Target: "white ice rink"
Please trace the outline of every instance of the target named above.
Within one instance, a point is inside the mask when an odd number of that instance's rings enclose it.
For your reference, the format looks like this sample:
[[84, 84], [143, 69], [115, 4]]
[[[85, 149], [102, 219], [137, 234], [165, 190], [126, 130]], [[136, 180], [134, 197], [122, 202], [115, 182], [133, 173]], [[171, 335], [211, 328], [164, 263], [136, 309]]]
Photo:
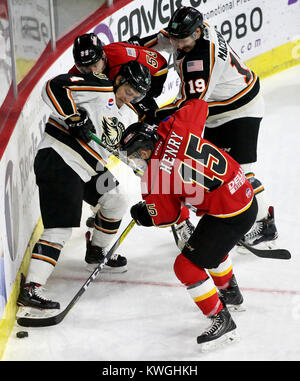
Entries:
[[[245, 299], [246, 312], [232, 313], [241, 337], [239, 342], [209, 353], [201, 354], [195, 339], [210, 323], [196, 307], [184, 288], [179, 283], [173, 272], [173, 263], [178, 253], [170, 229], [144, 228], [135, 226], [124, 241], [118, 251], [128, 259], [128, 271], [123, 274], [100, 274], [63, 321], [59, 325], [45, 328], [23, 328], [15, 325], [2, 360], [7, 361], [130, 361], [163, 361], [287, 361], [300, 359], [300, 252], [299, 248], [300, 230], [300, 182], [299, 178], [300, 170], [299, 148], [300, 142], [300, 65], [262, 81], [262, 90], [265, 97], [266, 109], [260, 132], [259, 145], [259, 160], [256, 166], [256, 175], [264, 183], [270, 204], [274, 205], [277, 229], [279, 233], [278, 246], [289, 249], [293, 258], [288, 261], [257, 258], [252, 254], [241, 255], [232, 250], [233, 269]], [[74, 229], [72, 237], [64, 249], [59, 262], [47, 286], [47, 296], [60, 302], [62, 310], [82, 285], [89, 274], [85, 268], [85, 219], [89, 214], [89, 208], [84, 208], [82, 228]], [[16, 338], [16, 331], [27, 330], [30, 336], [23, 339]], [[130, 220], [129, 213], [121, 225], [120, 233]], [[137, 179], [132, 175], [132, 183], [137, 187]], [[139, 197], [132, 194], [133, 203]], [[197, 222], [197, 218], [192, 215], [192, 221]]]

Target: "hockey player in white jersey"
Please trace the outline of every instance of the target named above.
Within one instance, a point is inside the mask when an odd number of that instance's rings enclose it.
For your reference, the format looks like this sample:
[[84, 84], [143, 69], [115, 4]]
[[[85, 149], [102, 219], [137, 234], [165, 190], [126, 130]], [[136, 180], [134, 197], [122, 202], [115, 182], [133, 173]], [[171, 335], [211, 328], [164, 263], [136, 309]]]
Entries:
[[[183, 7], [176, 10], [172, 16], [167, 28], [154, 35], [143, 38], [133, 36], [129, 41], [161, 52], [166, 51], [173, 55], [175, 68], [181, 80], [180, 90], [174, 102], [157, 110], [156, 115], [158, 120], [162, 120], [182, 106], [186, 100], [197, 98], [205, 100], [209, 107], [209, 112], [204, 133], [204, 137], [230, 154], [242, 166], [247, 178], [253, 186], [258, 203], [258, 211], [257, 220], [250, 232], [245, 235], [244, 240], [251, 245], [263, 244], [270, 248], [277, 237], [277, 231], [274, 221], [274, 209], [266, 203], [263, 184], [255, 177], [252, 166], [257, 161], [257, 142], [260, 124], [264, 114], [264, 104], [260, 91], [259, 77], [241, 62], [239, 58], [226, 42], [220, 32], [203, 21], [203, 15], [193, 7]], [[177, 226], [177, 230], [184, 243], [194, 229], [188, 219]]]
[[[90, 264], [98, 264], [103, 258], [107, 247], [116, 235], [122, 219], [128, 207], [126, 190], [106, 167], [109, 152], [90, 139], [90, 132], [93, 132], [109, 146], [116, 148], [126, 127], [138, 120], [138, 115], [129, 102], [142, 98], [147, 92], [152, 81], [149, 70], [136, 61], [131, 61], [121, 66], [119, 77], [121, 83], [115, 88], [110, 80], [105, 75], [94, 73], [77, 75], [71, 74], [62, 74], [46, 82], [41, 95], [52, 111], [45, 128], [44, 134], [35, 159], [34, 166], [37, 184], [39, 188], [40, 206], [44, 230], [43, 234], [33, 249], [31, 261], [26, 283], [22, 285], [17, 302], [19, 306], [53, 309], [60, 308], [59, 303], [45, 298], [41, 291], [41, 285], [45, 285], [57, 262], [63, 247], [71, 235], [72, 228], [80, 226], [83, 200], [93, 206], [100, 205], [95, 221], [92, 240], [87, 242], [85, 261]], [[117, 254], [106, 263], [106, 270], [113, 272], [126, 272], [127, 259]], [[104, 67], [98, 59], [99, 71]]]

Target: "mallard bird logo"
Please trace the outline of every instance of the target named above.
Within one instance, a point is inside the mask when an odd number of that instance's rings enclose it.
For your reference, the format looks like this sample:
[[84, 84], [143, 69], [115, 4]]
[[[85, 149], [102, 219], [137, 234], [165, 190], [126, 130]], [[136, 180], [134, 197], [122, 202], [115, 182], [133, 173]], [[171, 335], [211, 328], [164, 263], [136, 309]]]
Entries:
[[102, 139], [104, 143], [110, 147], [115, 148], [117, 147], [121, 139], [123, 133], [125, 129], [124, 125], [115, 117], [103, 117], [102, 124], [103, 130], [103, 134]]

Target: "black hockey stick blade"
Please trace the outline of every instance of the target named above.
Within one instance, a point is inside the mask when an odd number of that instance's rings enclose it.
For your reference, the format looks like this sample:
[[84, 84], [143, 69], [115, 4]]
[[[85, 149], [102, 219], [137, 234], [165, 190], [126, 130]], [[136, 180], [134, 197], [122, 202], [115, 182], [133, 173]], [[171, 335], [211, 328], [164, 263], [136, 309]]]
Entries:
[[63, 311], [56, 315], [47, 317], [21, 317], [17, 319], [17, 323], [21, 326], [26, 327], [43, 327], [56, 325], [60, 323], [65, 317], [88, 287], [92, 282], [98, 275], [106, 263], [112, 256], [128, 234], [135, 224], [135, 220], [132, 220], [108, 252], [101, 263], [98, 265], [76, 294]]
[[[239, 244], [243, 246], [252, 253], [257, 256], [263, 258], [275, 259], [279, 259], [286, 260], [291, 258], [291, 255], [289, 251], [285, 249], [264, 249], [266, 250], [261, 249], [257, 249], [247, 244], [242, 241], [239, 241]], [[174, 238], [176, 245], [178, 245], [178, 239], [179, 239], [175, 228], [173, 224], [171, 227]]]
[[278, 259], [282, 259], [286, 260], [291, 258], [291, 254], [288, 250], [284, 249], [264, 249], [266, 250], [261, 249], [257, 249], [247, 244], [241, 240], [240, 242], [239, 240], [239, 244], [243, 246], [252, 253], [257, 256], [263, 258]]
[[48, 317], [41, 318], [37, 317], [38, 318], [32, 317], [21, 317], [17, 319], [17, 323], [21, 326], [26, 327], [43, 327], [56, 325], [60, 323], [62, 321], [69, 311], [63, 310], [62, 312], [57, 315]]

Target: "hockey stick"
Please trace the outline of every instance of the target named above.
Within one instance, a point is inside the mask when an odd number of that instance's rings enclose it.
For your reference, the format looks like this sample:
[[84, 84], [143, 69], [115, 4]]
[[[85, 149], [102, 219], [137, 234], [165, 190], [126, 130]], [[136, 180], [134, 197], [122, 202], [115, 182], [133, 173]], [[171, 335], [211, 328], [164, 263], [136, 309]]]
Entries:
[[279, 259], [290, 259], [291, 255], [289, 251], [285, 249], [257, 249], [247, 244], [241, 240], [238, 243], [243, 246], [252, 253], [257, 256], [262, 258]]
[[90, 138], [102, 147], [104, 148], [116, 157], [127, 165], [132, 169], [133, 169], [134, 173], [140, 177], [142, 177], [144, 173], [141, 169], [136, 166], [128, 157], [123, 155], [118, 151], [108, 146], [99, 139], [95, 134], [91, 133], [90, 134]]
[[76, 294], [63, 311], [58, 314], [54, 316], [46, 317], [45, 318], [41, 317], [33, 318], [35, 317], [21, 317], [17, 319], [17, 323], [21, 326], [28, 327], [43, 327], [56, 325], [60, 323], [66, 316], [71, 309], [76, 303], [92, 282], [96, 278], [107, 262], [113, 255], [135, 224], [135, 220], [132, 220], [108, 252], [102, 261], [95, 269]]
[[[247, 244], [240, 240], [239, 244], [243, 246], [253, 254], [261, 258], [280, 259], [290, 259], [291, 255], [289, 251], [285, 249], [264, 249], [266, 250], [261, 249], [257, 249]], [[178, 245], [178, 236], [176, 231], [174, 225], [172, 225], [172, 231], [176, 245]]]

